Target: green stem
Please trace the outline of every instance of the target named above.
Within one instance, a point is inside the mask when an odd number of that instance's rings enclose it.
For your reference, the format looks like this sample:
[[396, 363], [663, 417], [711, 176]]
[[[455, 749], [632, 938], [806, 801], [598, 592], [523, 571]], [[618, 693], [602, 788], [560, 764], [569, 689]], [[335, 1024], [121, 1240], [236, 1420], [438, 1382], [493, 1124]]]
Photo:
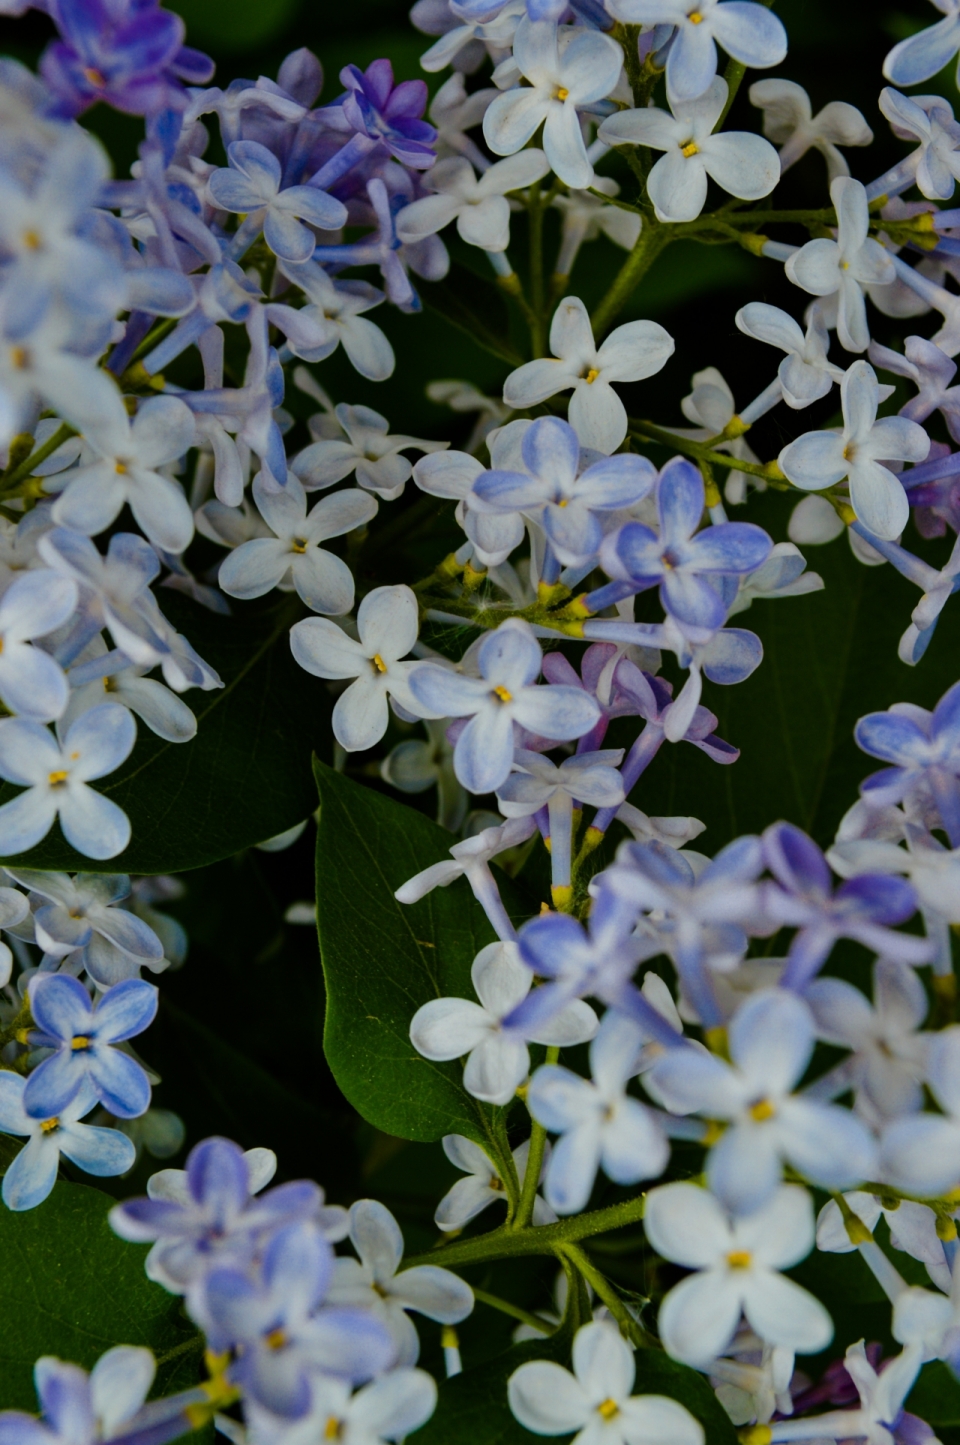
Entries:
[[128, 364], [128, 368], [148, 354], [178, 323], [179, 318], [167, 318], [155, 325], [135, 350]]
[[651, 1338], [639, 1323], [635, 1320], [614, 1288], [607, 1279], [592, 1263], [584, 1251], [573, 1244], [563, 1247], [562, 1253], [575, 1267], [610, 1311], [619, 1324], [622, 1333], [636, 1345], [650, 1345]]
[[652, 218], [646, 218], [636, 244], [591, 318], [594, 334], [598, 341], [616, 317], [658, 255], [674, 237], [673, 228], [659, 224]]
[[[513, 1223], [514, 1230], [528, 1227], [532, 1218], [542, 1168], [546, 1137], [546, 1130], [536, 1119], [532, 1119], [532, 1124], [529, 1150], [520, 1199]], [[559, 1048], [552, 1046], [547, 1048], [546, 1057], [546, 1064], [556, 1064], [559, 1057]]]
[[546, 1336], [554, 1333], [555, 1327], [542, 1318], [525, 1310], [518, 1306], [497, 1296], [477, 1288], [473, 1288], [473, 1293], [476, 1300], [493, 1308], [525, 1324]]
[[630, 419], [631, 432], [640, 437], [674, 449], [697, 460], [729, 470], [736, 470], [762, 477], [769, 485], [781, 490], [791, 490], [791, 484], [771, 472], [771, 464], [758, 464], [717, 452], [705, 445], [658, 427], [651, 423]]
[[0, 495], [8, 494], [19, 482], [28, 477], [34, 468], [48, 457], [69, 438], [77, 434], [76, 429], [64, 422], [49, 439], [34, 451], [9, 474], [0, 479]]
[[[742, 63], [731, 58], [728, 62], [724, 74], [724, 78], [728, 86], [728, 97], [721, 115], [714, 128], [714, 132], [719, 131], [723, 126], [743, 80], [747, 67]], [[771, 9], [774, 0], [760, 0], [760, 3]]]
[[642, 1219], [645, 1205], [644, 1195], [603, 1209], [571, 1217], [550, 1225], [530, 1227], [514, 1231], [505, 1225], [484, 1235], [439, 1246], [420, 1256], [413, 1256], [405, 1261], [405, 1267], [430, 1263], [454, 1268], [503, 1258], [562, 1254], [564, 1246], [638, 1222]]

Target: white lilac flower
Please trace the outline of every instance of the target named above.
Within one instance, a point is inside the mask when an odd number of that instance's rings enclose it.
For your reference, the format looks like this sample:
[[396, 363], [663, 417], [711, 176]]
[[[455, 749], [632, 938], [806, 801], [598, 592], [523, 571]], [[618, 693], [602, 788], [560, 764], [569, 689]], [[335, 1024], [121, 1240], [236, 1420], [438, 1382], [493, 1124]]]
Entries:
[[150, 669], [129, 664], [122, 654], [108, 655], [106, 645], [98, 637], [85, 652], [82, 660], [71, 669], [68, 675], [70, 686], [69, 700], [59, 722], [61, 730], [70, 726], [81, 714], [106, 701], [128, 708], [158, 736], [169, 742], [187, 742], [197, 734], [197, 720], [195, 714], [177, 695], [156, 679], [143, 676]]
[[20, 869], [10, 875], [30, 890], [36, 941], [49, 958], [61, 959], [81, 949], [83, 965], [100, 988], [106, 988], [126, 977], [139, 977], [139, 968], [145, 966], [153, 972], [162, 972], [168, 965], [160, 938], [144, 920], [119, 905], [131, 892], [130, 878], [123, 874], [78, 874], [73, 878], [60, 872]]
[[494, 0], [475, 20], [472, 15], [464, 22], [460, 13], [451, 10], [446, 0], [417, 0], [410, 13], [413, 24], [426, 34], [435, 34], [441, 37], [420, 58], [421, 67], [429, 73], [438, 72], [453, 62], [460, 69], [470, 72], [480, 64], [486, 52], [499, 58], [510, 51], [518, 24], [527, 13], [526, 0]]
[[290, 636], [292, 653], [300, 665], [315, 676], [331, 679], [353, 678], [357, 679], [337, 698], [331, 722], [336, 739], [348, 751], [359, 751], [373, 746], [383, 736], [389, 722], [388, 696], [394, 696], [409, 708], [412, 704], [407, 685], [408, 673], [417, 663], [400, 661], [410, 653], [418, 636], [418, 609], [416, 597], [407, 586], [377, 587], [362, 600], [357, 614], [358, 642], [327, 618], [309, 617], [292, 626]]
[[516, 932], [505, 911], [490, 866], [490, 860], [500, 853], [524, 844], [537, 829], [533, 818], [520, 818], [506, 821], [499, 826], [490, 827], [452, 846], [450, 859], [436, 863], [409, 879], [395, 894], [398, 901], [408, 905], [419, 901], [436, 887], [445, 887], [461, 876], [465, 876], [473, 892], [482, 905], [498, 937], [505, 942], [516, 939]]
[[726, 104], [729, 89], [723, 78], [715, 77], [706, 91], [696, 98], [670, 101], [673, 114], [654, 108], [619, 111], [602, 123], [598, 137], [611, 147], [627, 144], [647, 147], [667, 153], [654, 165], [647, 179], [647, 191], [659, 220], [671, 222], [691, 221], [701, 213], [706, 200], [709, 177], [724, 190], [738, 198], [756, 200], [771, 193], [780, 178], [780, 163], [775, 149], [767, 140], [748, 132], [714, 131]]
[[728, 610], [728, 618], [750, 608], [754, 600], [765, 600], [798, 596], [823, 589], [825, 585], [819, 574], [805, 571], [806, 561], [793, 542], [776, 543], [769, 558], [755, 572], [740, 580], [739, 589]]
[[253, 495], [261, 515], [274, 534], [271, 538], [256, 538], [237, 547], [221, 564], [219, 575], [220, 588], [230, 596], [246, 599], [260, 597], [278, 586], [295, 590], [313, 611], [337, 616], [349, 612], [354, 602], [354, 579], [345, 561], [320, 546], [322, 542], [362, 526], [377, 513], [377, 501], [366, 492], [351, 488], [320, 499], [307, 514], [307, 497], [297, 476], [290, 475], [283, 489], [268, 481], [262, 471], [253, 484]]
[[560, 1134], [547, 1169], [545, 1188], [547, 1203], [561, 1214], [577, 1213], [586, 1207], [599, 1168], [616, 1183], [625, 1185], [661, 1175], [669, 1157], [669, 1144], [648, 1108], [626, 1093], [626, 1083], [635, 1074], [646, 1036], [634, 1021], [610, 1009], [590, 1048], [591, 1080], [587, 1080], [559, 1065], [544, 1064], [532, 1075], [527, 1104], [534, 1118], [551, 1132]]
[[849, 174], [849, 166], [837, 146], [864, 146], [873, 143], [873, 133], [860, 111], [846, 102], [834, 101], [827, 104], [813, 117], [809, 95], [802, 86], [786, 78], [760, 80], [749, 87], [749, 98], [752, 105], [762, 110], [764, 135], [781, 148], [779, 152], [781, 175], [812, 148], [819, 150], [826, 159], [828, 180]]
[[507, 377], [503, 394], [505, 403], [515, 409], [530, 408], [560, 392], [573, 389], [568, 415], [582, 445], [611, 454], [627, 434], [627, 411], [610, 383], [640, 381], [660, 371], [675, 349], [673, 340], [660, 324], [646, 320], [630, 322], [615, 328], [597, 348], [584, 302], [577, 297], [568, 297], [559, 304], [552, 320], [549, 339], [554, 358], [541, 358], [524, 364]]
[[[723, 375], [716, 367], [708, 367], [692, 374], [692, 392], [681, 399], [680, 407], [685, 417], [694, 424], [693, 428], [668, 428], [674, 434], [700, 441], [710, 441], [713, 448], [739, 460], [759, 464], [759, 459], [750, 447], [745, 434], [735, 435], [719, 442], [714, 439], [724, 432], [737, 413], [733, 392]], [[732, 467], [727, 474], [724, 490], [725, 499], [733, 505], [744, 503], [750, 485], [761, 491], [766, 490], [766, 483], [762, 477]]]
[[888, 53], [883, 66], [883, 75], [895, 85], [912, 86], [934, 76], [951, 61], [960, 49], [960, 5], [957, 0], [933, 0], [945, 17], [932, 26], [925, 28], [901, 41]]
[[668, 1051], [645, 1078], [651, 1096], [678, 1114], [697, 1112], [730, 1122], [708, 1156], [707, 1175], [710, 1187], [730, 1209], [743, 1214], [762, 1207], [777, 1194], [784, 1161], [827, 1188], [848, 1187], [871, 1175], [877, 1164], [870, 1133], [850, 1111], [794, 1093], [812, 1054], [815, 1041], [814, 1019], [804, 1001], [784, 990], [766, 989], [750, 997], [739, 1008], [729, 1027], [731, 1063], [703, 1051]]
[[617, 767], [622, 760], [622, 750], [596, 750], [577, 754], [557, 765], [539, 753], [519, 748], [515, 753], [512, 772], [498, 790], [497, 799], [501, 811], [507, 818], [533, 815], [545, 807], [548, 811], [553, 888], [568, 888], [570, 883], [572, 833], [574, 808], [585, 804], [598, 808], [615, 808], [625, 801], [624, 784]]
[[507, 778], [514, 757], [514, 724], [540, 736], [563, 741], [588, 733], [600, 718], [599, 705], [581, 689], [565, 686], [539, 686], [535, 683], [541, 668], [542, 652], [528, 624], [519, 619], [509, 619], [484, 638], [476, 654], [480, 677], [469, 677], [437, 664], [422, 663], [409, 675], [409, 687], [418, 709], [424, 716], [470, 718], [456, 742], [454, 764], [458, 779], [470, 792], [481, 794], [496, 791]]
[[437, 998], [421, 1006], [410, 1021], [410, 1040], [419, 1053], [430, 1060], [443, 1061], [467, 1057], [462, 1082], [469, 1093], [484, 1102], [506, 1105], [529, 1074], [528, 1041], [551, 1046], [569, 1046], [592, 1039], [599, 1025], [594, 1011], [580, 1000], [574, 1000], [548, 1022], [531, 1032], [503, 1028], [503, 1022], [530, 992], [534, 974], [520, 960], [515, 942], [495, 942], [480, 950], [471, 968], [471, 980], [480, 1004], [457, 998]]
[[[429, 494], [458, 502], [454, 517], [464, 530], [478, 560], [483, 567], [500, 566], [524, 538], [524, 518], [520, 512], [481, 511], [473, 490], [475, 481], [487, 471], [477, 458], [464, 451], [446, 451], [421, 458], [413, 468], [413, 479], [418, 487]], [[489, 446], [494, 447], [494, 435], [490, 435]]]
[[933, 200], [947, 200], [952, 196], [960, 173], [960, 127], [955, 120], [951, 106], [940, 96], [906, 97], [888, 86], [881, 92], [878, 104], [898, 139], [919, 141], [919, 147], [871, 187], [871, 196], [908, 188], [914, 182], [924, 197]]
[[914, 1113], [895, 1120], [885, 1129], [881, 1143], [881, 1179], [910, 1194], [935, 1197], [954, 1187], [960, 1174], [960, 1027], [954, 1026], [929, 1035], [924, 1082], [943, 1113]]
[[[930, 1206], [888, 1195], [882, 1197], [862, 1191], [852, 1191], [843, 1194], [844, 1202], [872, 1234], [882, 1216], [887, 1222], [892, 1247], [906, 1253], [926, 1266], [927, 1274], [947, 1294], [951, 1287], [951, 1271], [944, 1252], [944, 1244], [936, 1234], [937, 1216]], [[834, 1253], [851, 1253], [858, 1247], [850, 1238], [839, 1204], [832, 1198], [822, 1208], [817, 1219], [817, 1247], [819, 1251]]]
[[891, 460], [923, 461], [930, 449], [930, 439], [920, 425], [900, 416], [877, 419], [879, 388], [876, 375], [869, 363], [861, 360], [854, 363], [842, 378], [841, 389], [844, 430], [807, 432], [786, 446], [777, 458], [782, 471], [798, 487], [807, 491], [823, 490], [847, 479], [852, 508], [863, 525], [880, 540], [895, 540], [908, 522], [910, 508], [905, 490], [896, 475], [881, 462]]
[[194, 524], [190, 506], [179, 484], [161, 473], [159, 468], [182, 457], [195, 443], [195, 422], [189, 408], [175, 396], [155, 396], [144, 403], [131, 424], [122, 405], [108, 424], [86, 429], [85, 439], [98, 458], [62, 474], [55, 480], [64, 487], [52, 510], [56, 524], [90, 535], [106, 530], [127, 502], [137, 523], [155, 547], [179, 555], [193, 538]]
[[280, 264], [280, 271], [306, 294], [307, 304], [303, 309], [304, 318], [321, 332], [320, 342], [316, 347], [299, 348], [288, 339], [289, 351], [306, 361], [317, 362], [332, 354], [341, 343], [351, 364], [360, 375], [375, 381], [387, 380], [395, 369], [395, 353], [383, 331], [363, 314], [384, 302], [385, 294], [365, 281], [330, 277], [317, 263], [307, 262], [302, 265]]
[[385, 782], [405, 793], [421, 793], [435, 785], [437, 789], [437, 822], [451, 832], [459, 833], [466, 817], [469, 802], [468, 795], [456, 778], [453, 768], [453, 748], [446, 736], [449, 719], [425, 719], [424, 723], [427, 739], [410, 738], [398, 743], [380, 763], [380, 776]]
[[396, 1365], [413, 1366], [419, 1355], [419, 1337], [406, 1312], [411, 1309], [443, 1324], [457, 1324], [472, 1312], [474, 1300], [470, 1287], [452, 1272], [429, 1264], [400, 1270], [404, 1247], [403, 1236], [393, 1215], [378, 1200], [359, 1200], [351, 1206], [349, 1237], [360, 1259], [339, 1257], [335, 1260], [332, 1281], [325, 1298], [326, 1304], [360, 1306], [369, 1310], [386, 1325], [396, 1346]]
[[455, 70], [436, 92], [430, 104], [429, 117], [437, 132], [435, 148], [439, 160], [452, 156], [464, 156], [481, 171], [491, 164], [481, 149], [466, 133], [480, 124], [487, 108], [498, 93], [495, 87], [487, 87], [468, 93], [462, 72]]
[[575, 1430], [574, 1445], [703, 1445], [704, 1429], [681, 1403], [661, 1395], [632, 1396], [636, 1369], [632, 1350], [612, 1322], [596, 1321], [579, 1328], [572, 1349], [573, 1372], [550, 1360], [528, 1361], [513, 1372], [508, 1381], [509, 1407], [518, 1421], [537, 1435], [566, 1435]]
[[293, 459], [291, 465], [307, 492], [327, 488], [355, 472], [357, 484], [388, 501], [399, 497], [413, 469], [409, 460], [399, 453], [411, 449], [426, 453], [446, 450], [447, 443], [430, 441], [401, 434], [390, 435], [388, 420], [368, 407], [339, 404], [334, 413], [344, 436], [316, 440]]
[[0, 1076], [0, 1133], [27, 1137], [27, 1143], [7, 1166], [2, 1188], [3, 1203], [13, 1211], [31, 1210], [48, 1197], [56, 1181], [61, 1154], [86, 1172], [96, 1176], [115, 1176], [125, 1173], [135, 1163], [136, 1149], [123, 1132], [78, 1122], [96, 1107], [98, 1099], [97, 1089], [86, 1079], [75, 1097], [54, 1119], [35, 1119], [26, 1114], [22, 1100], [26, 1080], [11, 1071], [1, 1071]]
[[686, 99], [699, 97], [707, 90], [716, 73], [718, 44], [731, 56], [749, 68], [767, 68], [780, 64], [787, 52], [787, 35], [782, 23], [762, 5], [751, 3], [722, 4], [720, 0], [705, 0], [693, 6], [686, 0], [610, 0], [609, 9], [619, 20], [646, 26], [676, 26], [676, 32], [667, 56], [666, 74], [668, 91], [672, 96]]
[[829, 335], [818, 307], [812, 307], [806, 334], [792, 317], [778, 308], [763, 302], [751, 302], [738, 311], [735, 318], [738, 328], [748, 336], [775, 347], [787, 354], [777, 369], [784, 400], [791, 408], [801, 409], [829, 393], [833, 384], [842, 380], [844, 369], [828, 361]]
[[804, 1259], [814, 1243], [814, 1217], [809, 1193], [795, 1185], [782, 1185], [764, 1206], [743, 1217], [730, 1217], [710, 1192], [686, 1182], [658, 1186], [647, 1197], [644, 1225], [650, 1244], [662, 1257], [694, 1271], [667, 1294], [660, 1308], [658, 1328], [668, 1354], [701, 1368], [728, 1348], [743, 1314], [761, 1340], [805, 1353], [815, 1353], [828, 1344], [834, 1331], [828, 1314], [818, 1299], [779, 1273]]
[[478, 180], [470, 161], [460, 157], [439, 160], [424, 183], [433, 194], [414, 201], [397, 215], [397, 235], [403, 243], [414, 243], [456, 221], [459, 235], [466, 243], [491, 252], [502, 252], [508, 247], [510, 238], [510, 206], [505, 196], [512, 191], [523, 190], [546, 175], [551, 167], [543, 151], [529, 147], [486, 168]]
[[[442, 1198], [435, 1212], [434, 1221], [440, 1230], [446, 1232], [458, 1231], [493, 1203], [507, 1201], [505, 1186], [488, 1156], [477, 1144], [461, 1135], [445, 1135], [442, 1142], [445, 1155], [456, 1168], [464, 1172], [465, 1177], [458, 1180]], [[538, 1193], [534, 1200], [532, 1222], [536, 1225], [555, 1223], [557, 1216]], [[525, 1177], [531, 1142], [527, 1138], [512, 1154], [521, 1189]], [[549, 1155], [545, 1153], [541, 1168], [541, 1179]]]
[[613, 198], [619, 195], [620, 187], [610, 176], [596, 176], [590, 190], [573, 190], [567, 194], [554, 197], [552, 204], [562, 215], [561, 243], [554, 269], [557, 276], [568, 276], [572, 269], [581, 245], [604, 235], [616, 245], [631, 252], [639, 237], [642, 223], [640, 215], [613, 204], [606, 204], [596, 193]]
[[513, 59], [521, 75], [531, 82], [529, 86], [517, 86], [499, 95], [484, 113], [483, 133], [489, 147], [496, 155], [507, 156], [519, 152], [543, 125], [542, 146], [552, 170], [568, 187], [583, 188], [592, 184], [593, 170], [582, 136], [578, 107], [590, 106], [610, 95], [619, 81], [623, 59], [622, 50], [610, 37], [597, 30], [577, 29], [561, 49], [557, 25], [551, 22], [524, 19], [519, 23], [513, 43]]
[[136, 726], [128, 709], [105, 703], [80, 716], [67, 732], [61, 745], [44, 726], [18, 717], [0, 722], [0, 775], [25, 790], [0, 808], [0, 853], [11, 856], [25, 851], [44, 838], [58, 817], [66, 841], [86, 856], [98, 859], [113, 858], [127, 846], [131, 833], [128, 817], [115, 803], [90, 787], [89, 782], [113, 772], [130, 755], [136, 738]]
[[631, 803], [623, 803], [617, 812], [617, 819], [625, 825], [637, 842], [659, 842], [675, 849], [680, 849], [705, 831], [707, 825], [692, 817], [649, 817]]
[[45, 723], [61, 717], [68, 703], [69, 690], [63, 670], [48, 653], [30, 645], [33, 639], [49, 634], [69, 621], [77, 605], [79, 591], [73, 580], [42, 568], [24, 573], [15, 579], [0, 598], [0, 699], [9, 712]]
[[436, 1406], [437, 1386], [431, 1375], [421, 1369], [393, 1368], [353, 1393], [349, 1384], [329, 1374], [319, 1372], [312, 1386], [310, 1411], [301, 1419], [279, 1423], [276, 1415], [249, 1399], [244, 1403], [245, 1441], [252, 1445], [311, 1445], [320, 1440], [336, 1440], [341, 1445], [385, 1445], [413, 1433], [431, 1416]]
[[830, 192], [838, 223], [836, 239], [815, 238], [794, 252], [786, 262], [786, 274], [791, 281], [809, 293], [820, 297], [837, 296], [837, 331], [842, 346], [849, 352], [865, 351], [870, 339], [864, 296], [864, 287], [890, 285], [895, 279], [893, 260], [880, 243], [868, 235], [869, 215], [867, 195], [861, 183], [849, 177], [839, 176], [831, 182]]
[[956, 374], [958, 364], [930, 340], [915, 335], [905, 338], [903, 355], [871, 340], [867, 355], [874, 366], [890, 373], [908, 378], [917, 388], [917, 393], [900, 410], [901, 415], [922, 424], [936, 411], [940, 411], [954, 441], [960, 440], [960, 386], [950, 385]]
[[[775, 1422], [769, 1426], [771, 1440], [777, 1443], [799, 1440], [863, 1440], [866, 1445], [895, 1445], [893, 1424], [903, 1418], [904, 1405], [919, 1372], [924, 1356], [919, 1344], [905, 1348], [900, 1355], [889, 1361], [879, 1374], [867, 1359], [864, 1340], [847, 1348], [844, 1359], [844, 1369], [856, 1386], [861, 1403], [857, 1409], [839, 1409], [823, 1415]], [[934, 1439], [932, 1435], [920, 1438]]]

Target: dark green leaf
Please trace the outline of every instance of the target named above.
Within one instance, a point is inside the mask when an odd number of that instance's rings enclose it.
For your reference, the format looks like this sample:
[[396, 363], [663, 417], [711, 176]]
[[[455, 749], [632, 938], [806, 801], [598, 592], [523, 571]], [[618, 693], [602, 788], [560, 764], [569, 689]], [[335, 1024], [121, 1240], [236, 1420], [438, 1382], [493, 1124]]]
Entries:
[[521, 365], [525, 359], [512, 344], [509, 334], [509, 316], [504, 296], [495, 286], [454, 261], [446, 278], [437, 282], [418, 282], [418, 288], [425, 306], [443, 316], [445, 320], [468, 334], [476, 344], [514, 367]]
[[428, 1142], [455, 1131], [487, 1144], [490, 1114], [463, 1090], [459, 1063], [436, 1064], [421, 1058], [409, 1040], [409, 1024], [418, 1006], [437, 996], [473, 997], [469, 969], [478, 950], [494, 938], [489, 924], [463, 878], [434, 891], [416, 905], [402, 906], [393, 894], [410, 876], [447, 857], [452, 837], [419, 812], [352, 782], [317, 762], [315, 768], [321, 803], [317, 845], [317, 900], [320, 946], [327, 991], [324, 1049], [332, 1071], [345, 1096], [371, 1124], [394, 1136]]
[[[308, 816], [316, 804], [310, 767], [311, 750], [329, 748], [330, 697], [324, 685], [295, 665], [288, 643], [289, 627], [300, 613], [299, 604], [284, 602], [261, 611], [238, 602], [235, 617], [220, 617], [173, 593], [163, 597], [164, 611], [222, 677], [225, 687], [211, 692], [190, 691], [185, 698], [199, 719], [197, 736], [189, 743], [167, 743], [139, 724], [137, 745], [126, 764], [96, 787], [128, 813], [134, 833], [125, 852], [99, 865], [102, 870], [149, 874], [194, 869], [287, 830]], [[47, 838], [17, 861], [26, 866], [47, 869], [83, 869], [91, 864], [67, 845], [56, 823]], [[19, 791], [7, 783], [0, 787], [0, 804]]]
[[[564, 1330], [555, 1336], [516, 1345], [491, 1360], [440, 1384], [438, 1406], [433, 1416], [416, 1436], [418, 1445], [526, 1445], [541, 1437], [532, 1434], [516, 1420], [510, 1411], [507, 1396], [507, 1380], [519, 1366], [531, 1360], [550, 1359], [569, 1366], [570, 1339]], [[553, 1437], [562, 1442], [569, 1437]]]
[[945, 1427], [960, 1427], [960, 1382], [943, 1361], [933, 1361], [924, 1366], [906, 1402], [905, 1409], [923, 1419], [938, 1433]]
[[703, 1425], [708, 1445], [736, 1445], [736, 1433], [731, 1422], [705, 1377], [694, 1370], [672, 1359], [659, 1349], [640, 1349], [636, 1353], [637, 1373], [634, 1394], [659, 1394], [678, 1400]]
[[108, 1226], [107, 1213], [113, 1201], [99, 1190], [60, 1182], [46, 1202], [30, 1212], [13, 1213], [0, 1206], [0, 1408], [37, 1409], [31, 1371], [38, 1356], [49, 1354], [91, 1368], [102, 1353], [117, 1343], [148, 1346], [158, 1357], [157, 1394], [189, 1387], [201, 1376], [202, 1340], [183, 1313], [180, 1300], [147, 1278], [144, 1271], [146, 1248], [121, 1241]]

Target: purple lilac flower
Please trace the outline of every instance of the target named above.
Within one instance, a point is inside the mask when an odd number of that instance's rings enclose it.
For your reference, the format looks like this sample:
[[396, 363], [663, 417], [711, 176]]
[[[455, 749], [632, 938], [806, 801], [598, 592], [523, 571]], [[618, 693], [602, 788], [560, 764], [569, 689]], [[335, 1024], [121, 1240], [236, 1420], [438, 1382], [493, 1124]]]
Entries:
[[114, 1046], [141, 1033], [152, 1021], [157, 1011], [158, 991], [155, 986], [139, 979], [128, 979], [112, 987], [94, 1004], [83, 985], [67, 974], [38, 974], [30, 981], [29, 998], [36, 1031], [31, 1033], [31, 1045], [54, 1050], [29, 1076], [23, 1098], [24, 1109], [32, 1118], [54, 1118], [78, 1093], [88, 1078], [104, 1106], [118, 1118], [133, 1118], [145, 1113], [150, 1101], [150, 1086], [144, 1069], [131, 1057]]
[[893, 932], [891, 926], [908, 920], [916, 910], [915, 890], [903, 879], [890, 875], [862, 874], [832, 890], [830, 871], [819, 847], [796, 826], [783, 822], [772, 825], [763, 835], [764, 860], [777, 881], [764, 886], [763, 908], [773, 921], [797, 929], [781, 979], [783, 987], [801, 992], [822, 966], [837, 939], [851, 937], [882, 956], [912, 965], [929, 961], [930, 944], [924, 939]]
[[[684, 625], [713, 630], [722, 626], [727, 611], [722, 598], [708, 579], [722, 574], [749, 574], [764, 563], [770, 555], [773, 543], [762, 529], [750, 523], [723, 523], [698, 530], [704, 511], [704, 482], [697, 468], [685, 459], [675, 458], [661, 471], [658, 488], [659, 536], [650, 528], [638, 522], [630, 522], [605, 538], [600, 551], [602, 567], [619, 586], [619, 597], [659, 585], [662, 607]], [[584, 604], [593, 613], [614, 600], [610, 587], [588, 595]]]
[[945, 692], [932, 713], [911, 704], [895, 704], [885, 712], [867, 714], [857, 722], [854, 732], [856, 742], [863, 751], [892, 765], [868, 777], [861, 785], [861, 794], [874, 805], [899, 803], [923, 783], [928, 787], [935, 801], [943, 827], [953, 848], [960, 847], [960, 682]]

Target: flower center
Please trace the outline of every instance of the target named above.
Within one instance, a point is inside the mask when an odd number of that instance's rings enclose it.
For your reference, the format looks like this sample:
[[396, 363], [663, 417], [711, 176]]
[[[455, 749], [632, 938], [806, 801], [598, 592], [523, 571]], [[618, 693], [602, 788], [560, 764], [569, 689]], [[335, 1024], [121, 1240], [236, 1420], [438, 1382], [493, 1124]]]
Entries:
[[75, 1052], [86, 1051], [90, 1049], [91, 1043], [90, 1036], [80, 1035], [72, 1037], [71, 1044], [71, 1050]]
[[375, 653], [371, 659], [376, 671], [382, 674], [387, 672], [387, 666], [379, 653]]
[[681, 153], [684, 158], [690, 158], [699, 153], [700, 148], [692, 139], [681, 147]]
[[492, 1191], [499, 1192], [504, 1192], [504, 1186], [500, 1177], [495, 1174], [491, 1176], [489, 1183], [489, 1187]]
[[10, 360], [13, 367], [18, 370], [24, 370], [29, 366], [30, 356], [28, 349], [22, 346], [15, 346], [10, 349]]
[[555, 97], [561, 101], [566, 101], [569, 96], [569, 90], [566, 88], [561, 86], [556, 90]]
[[41, 1121], [40, 1125], [41, 1133], [44, 1135], [50, 1134], [57, 1131], [60, 1126], [60, 1120], [58, 1116]]
[[268, 1333], [265, 1337], [264, 1341], [268, 1348], [273, 1351], [278, 1351], [285, 1347], [288, 1341], [285, 1333], [283, 1329], [278, 1327]]
[[42, 239], [40, 233], [34, 229], [27, 229], [22, 236], [22, 243], [26, 250], [36, 251], [42, 249]]
[[493, 690], [493, 694], [497, 697], [504, 703], [508, 703], [512, 701], [512, 695], [508, 689], [502, 685], [497, 685]]
[[323, 1438], [328, 1441], [338, 1440], [341, 1436], [343, 1422], [334, 1416], [330, 1416], [327, 1420], [324, 1429]]
[[768, 1099], [761, 1099], [750, 1107], [749, 1112], [752, 1119], [758, 1122], [764, 1122], [774, 1117], [776, 1113], [776, 1109], [773, 1103]]
[[844, 460], [852, 463], [855, 461], [857, 452], [856, 444], [850, 441], [844, 448], [842, 453]]
[[301, 537], [293, 537], [291, 544], [291, 549], [293, 552], [301, 555], [306, 553], [307, 547], [307, 540]]
[[728, 1253], [726, 1257], [728, 1266], [732, 1269], [745, 1269], [749, 1268], [752, 1262], [752, 1255], [750, 1251], [746, 1250], [735, 1250]]
[[696, 9], [690, 12], [689, 12], [687, 17], [690, 22], [695, 25], [702, 23], [704, 16]]
[[67, 770], [57, 770], [48, 774], [48, 782], [51, 787], [60, 787], [64, 785], [69, 775]]
[[125, 462], [117, 460], [115, 464], [115, 470], [118, 475], [124, 475], [128, 474], [129, 468]]
[[101, 71], [93, 67], [84, 67], [83, 74], [86, 80], [93, 86], [101, 89], [106, 86], [106, 80]]
[[587, 372], [584, 378], [587, 384], [592, 384], [598, 377], [600, 373], [598, 368], [591, 367]]
[[605, 1421], [609, 1421], [615, 1418], [620, 1412], [618, 1404], [613, 1399], [609, 1397], [597, 1406], [597, 1411]]

